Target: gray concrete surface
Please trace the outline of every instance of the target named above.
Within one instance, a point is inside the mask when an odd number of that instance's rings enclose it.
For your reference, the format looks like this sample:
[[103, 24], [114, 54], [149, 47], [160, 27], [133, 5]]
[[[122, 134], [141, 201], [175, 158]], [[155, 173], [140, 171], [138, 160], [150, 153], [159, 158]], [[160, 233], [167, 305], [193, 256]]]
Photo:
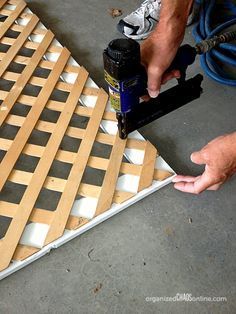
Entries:
[[[167, 186], [81, 236], [20, 271], [0, 282], [0, 313], [37, 313], [190, 313], [236, 313], [235, 295], [236, 291], [235, 258], [236, 178], [232, 178], [219, 192], [207, 192], [197, 196], [184, 194], [173, 189], [172, 185]], [[178, 173], [199, 174], [202, 168], [192, 164], [189, 159], [190, 153], [200, 148], [210, 140], [221, 134], [235, 130], [235, 89], [219, 85], [205, 77], [203, 85], [204, 93], [200, 99], [142, 129], [141, 133], [155, 145], [166, 160]], [[30, 7], [41, 19], [45, 25], [53, 30], [59, 40], [70, 49], [77, 61], [88, 69], [93, 79], [101, 86], [105, 86], [103, 79], [102, 58], [102, 50], [110, 40], [120, 35], [116, 30], [117, 19], [112, 19], [107, 10], [112, 7], [121, 8], [125, 15], [137, 5], [140, 1], [96, 0], [79, 1], [73, 0], [28, 1]], [[179, 293], [189, 293], [193, 296], [225, 296], [228, 302], [147, 302], [146, 297], [174, 296]], [[202, 71], [196, 62], [189, 72], [190, 75]], [[191, 42], [190, 28], [186, 32], [187, 41]]]

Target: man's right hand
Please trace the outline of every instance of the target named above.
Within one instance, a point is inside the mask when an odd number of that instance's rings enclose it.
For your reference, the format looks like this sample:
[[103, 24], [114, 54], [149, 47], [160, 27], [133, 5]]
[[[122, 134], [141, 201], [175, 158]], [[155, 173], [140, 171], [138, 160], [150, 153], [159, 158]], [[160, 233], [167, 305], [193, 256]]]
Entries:
[[183, 39], [186, 25], [190, 9], [192, 5], [193, 0], [162, 0], [162, 5], [160, 17], [160, 20], [156, 28], [150, 36], [145, 40], [141, 46], [141, 60], [146, 69], [148, 77], [148, 91], [150, 96], [154, 98], [158, 96], [162, 84], [173, 78], [177, 78], [181, 75], [177, 69], [167, 73], [166, 72], [172, 62]]
[[166, 72], [166, 71], [175, 57], [177, 50], [179, 46], [179, 42], [173, 47], [166, 47], [161, 43], [160, 39], [156, 38], [156, 34], [154, 34], [149, 36], [144, 42], [141, 46], [141, 56], [142, 62], [146, 69], [148, 77], [148, 91], [149, 95], [153, 98], [157, 97], [160, 91], [161, 84], [164, 84], [169, 80], [173, 78], [179, 78], [181, 73], [177, 70], [173, 70], [170, 72]]

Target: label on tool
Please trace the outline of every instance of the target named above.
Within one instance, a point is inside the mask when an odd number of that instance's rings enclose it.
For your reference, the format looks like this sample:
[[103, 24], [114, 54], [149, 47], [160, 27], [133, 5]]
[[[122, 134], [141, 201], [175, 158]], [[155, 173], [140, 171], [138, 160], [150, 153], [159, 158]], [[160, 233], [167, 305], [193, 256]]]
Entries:
[[120, 86], [119, 85], [119, 81], [115, 79], [105, 71], [104, 72], [105, 79], [108, 84], [114, 88], [119, 91]]
[[114, 90], [110, 87], [109, 88], [109, 92], [111, 105], [113, 109], [117, 111], [121, 111], [121, 104], [120, 97], [120, 93]]
[[121, 111], [121, 105], [120, 92], [120, 88], [119, 81], [115, 79], [105, 71], [104, 70], [105, 78], [106, 82], [108, 83], [109, 89], [110, 100], [112, 108], [117, 111]]
[[133, 76], [133, 77], [121, 80], [118, 80], [112, 77], [108, 72], [104, 71], [105, 75], [105, 79], [108, 84], [109, 90], [110, 102], [112, 107], [115, 111], [124, 113], [130, 111], [133, 104], [138, 103], [139, 99], [139, 94], [141, 89], [140, 80], [140, 75]]

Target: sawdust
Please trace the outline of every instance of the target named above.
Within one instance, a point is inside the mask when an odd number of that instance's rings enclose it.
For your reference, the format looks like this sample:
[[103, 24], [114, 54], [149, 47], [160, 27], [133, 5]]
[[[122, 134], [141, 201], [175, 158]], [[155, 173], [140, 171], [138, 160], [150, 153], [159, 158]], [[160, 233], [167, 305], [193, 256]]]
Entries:
[[115, 8], [111, 8], [109, 9], [108, 10], [109, 13], [113, 18], [121, 16], [123, 13], [121, 9]]
[[98, 293], [102, 287], [102, 283], [99, 283], [94, 289], [93, 291], [94, 293]]

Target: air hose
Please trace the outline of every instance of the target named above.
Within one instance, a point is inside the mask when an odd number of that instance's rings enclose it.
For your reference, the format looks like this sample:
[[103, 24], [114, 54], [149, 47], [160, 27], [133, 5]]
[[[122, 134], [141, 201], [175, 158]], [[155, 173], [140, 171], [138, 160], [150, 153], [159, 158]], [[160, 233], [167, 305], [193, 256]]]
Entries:
[[[199, 22], [192, 32], [197, 43], [196, 45], [197, 53], [201, 55], [200, 59], [201, 65], [204, 71], [209, 77], [222, 84], [233, 86], [236, 86], [236, 44], [232, 42], [236, 39], [236, 4], [233, 4], [233, 0], [224, 0], [220, 5], [214, 0], [209, 1], [205, 0], [202, 0], [200, 6], [201, 6], [200, 13], [200, 18]], [[233, 75], [224, 68], [232, 69], [235, 73]], [[231, 27], [235, 26], [234, 30], [228, 31]]]

